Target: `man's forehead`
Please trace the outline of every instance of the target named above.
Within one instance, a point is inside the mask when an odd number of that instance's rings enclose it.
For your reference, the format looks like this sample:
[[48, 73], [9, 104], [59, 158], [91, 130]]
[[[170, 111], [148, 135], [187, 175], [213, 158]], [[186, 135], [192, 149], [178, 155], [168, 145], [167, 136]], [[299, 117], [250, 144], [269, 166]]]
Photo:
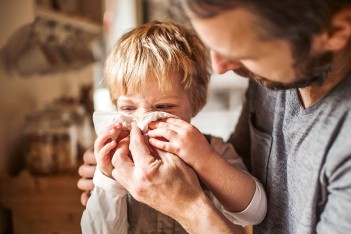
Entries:
[[[241, 57], [247, 56], [247, 52], [251, 46], [260, 41], [260, 38], [256, 29], [256, 19], [252, 17], [252, 13], [244, 9], [237, 9], [230, 10], [226, 11], [214, 17], [204, 19], [198, 18], [194, 18], [191, 20], [194, 28], [206, 46], [220, 55], [227, 57]], [[230, 49], [235, 50], [235, 54], [230, 53]]]

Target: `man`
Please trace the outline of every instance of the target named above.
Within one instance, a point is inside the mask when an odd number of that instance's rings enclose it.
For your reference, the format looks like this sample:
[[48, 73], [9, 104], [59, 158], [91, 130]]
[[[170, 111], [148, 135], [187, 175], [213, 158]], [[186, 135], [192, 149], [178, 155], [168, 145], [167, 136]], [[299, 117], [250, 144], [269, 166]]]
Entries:
[[[267, 216], [262, 223], [254, 227], [255, 233], [348, 233], [351, 228], [351, 50], [351, 0], [316, 0], [306, 1], [284, 0], [280, 1], [266, 0], [209, 0], [205, 2], [193, 0], [178, 0], [201, 39], [211, 50], [212, 66], [215, 72], [222, 73], [231, 70], [251, 79], [243, 111], [236, 129], [230, 139], [238, 153], [242, 156], [253, 173], [265, 187], [268, 200]], [[224, 217], [217, 213], [200, 190], [188, 189], [196, 180], [193, 174], [177, 157], [161, 159], [162, 164], [151, 156], [139, 131], [133, 127], [130, 137], [130, 144], [135, 146], [131, 153], [135, 162], [128, 161], [125, 157], [114, 157], [114, 178], [124, 186], [135, 198], [176, 219], [190, 232], [223, 233], [235, 232], [235, 228]], [[165, 123], [159, 123], [154, 127], [163, 129], [162, 136], [168, 139], [171, 132], [164, 127]], [[158, 198], [168, 202], [157, 203]], [[178, 200], [166, 199], [177, 196]]]

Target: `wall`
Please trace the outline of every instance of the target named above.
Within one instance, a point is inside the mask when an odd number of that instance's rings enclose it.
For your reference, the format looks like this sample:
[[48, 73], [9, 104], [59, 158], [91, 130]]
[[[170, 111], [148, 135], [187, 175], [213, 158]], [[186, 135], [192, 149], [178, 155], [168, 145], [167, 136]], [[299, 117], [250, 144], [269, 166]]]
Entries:
[[221, 75], [217, 74], [212, 74], [209, 86], [208, 100], [204, 107], [192, 120], [192, 124], [205, 133], [220, 137], [227, 140], [234, 129], [237, 123], [242, 108], [242, 104], [244, 100], [245, 91], [248, 85], [248, 80], [238, 76], [231, 71]]

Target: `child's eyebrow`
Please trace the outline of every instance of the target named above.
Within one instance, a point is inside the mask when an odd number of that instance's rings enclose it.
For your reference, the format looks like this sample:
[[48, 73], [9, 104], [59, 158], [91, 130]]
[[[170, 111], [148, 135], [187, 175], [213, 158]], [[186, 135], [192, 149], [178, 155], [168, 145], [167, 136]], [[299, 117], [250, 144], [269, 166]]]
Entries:
[[172, 99], [176, 99], [180, 97], [175, 95], [171, 95], [169, 96], [163, 96], [156, 100]]

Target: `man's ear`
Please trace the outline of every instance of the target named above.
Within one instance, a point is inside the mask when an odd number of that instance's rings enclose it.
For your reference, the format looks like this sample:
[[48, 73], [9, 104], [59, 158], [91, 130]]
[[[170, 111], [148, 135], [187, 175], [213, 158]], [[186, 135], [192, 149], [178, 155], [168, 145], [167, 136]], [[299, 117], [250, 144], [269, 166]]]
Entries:
[[327, 38], [325, 46], [325, 49], [332, 51], [338, 51], [344, 48], [348, 43], [351, 39], [351, 7], [347, 7], [339, 11], [332, 17], [331, 22], [330, 28], [327, 34]]

